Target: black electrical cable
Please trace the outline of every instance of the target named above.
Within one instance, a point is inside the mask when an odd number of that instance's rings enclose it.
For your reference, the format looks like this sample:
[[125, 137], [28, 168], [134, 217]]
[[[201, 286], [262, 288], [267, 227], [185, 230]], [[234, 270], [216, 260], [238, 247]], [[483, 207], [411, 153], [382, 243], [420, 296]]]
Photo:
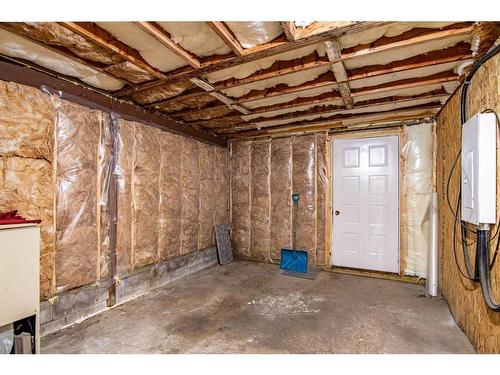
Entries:
[[[489, 308], [495, 311], [500, 311], [500, 305], [493, 300], [491, 282], [491, 271], [496, 259], [498, 251], [498, 239], [495, 254], [490, 264], [490, 241], [489, 237], [490, 231], [488, 227], [486, 229], [481, 227], [477, 230], [476, 251], [476, 264], [474, 278], [478, 277], [485, 302]], [[460, 110], [461, 126], [463, 126], [467, 119], [466, 112], [467, 94], [468, 88], [474, 75], [483, 64], [491, 58], [500, 52], [500, 43], [474, 63], [463, 84], [461, 95]], [[464, 240], [465, 230], [462, 228], [462, 244], [465, 252], [468, 247], [464, 245]], [[498, 115], [494, 111], [497, 121], [497, 127], [500, 122], [498, 120]], [[498, 233], [498, 227], [497, 223], [497, 235]], [[449, 179], [451, 179], [451, 172]]]
[[480, 283], [483, 296], [488, 308], [495, 311], [500, 311], [500, 304], [496, 303], [493, 299], [492, 295], [491, 278], [491, 271], [489, 267], [489, 250], [489, 240], [488, 238], [489, 234], [489, 229], [479, 229], [478, 231], [477, 250], [479, 274]]

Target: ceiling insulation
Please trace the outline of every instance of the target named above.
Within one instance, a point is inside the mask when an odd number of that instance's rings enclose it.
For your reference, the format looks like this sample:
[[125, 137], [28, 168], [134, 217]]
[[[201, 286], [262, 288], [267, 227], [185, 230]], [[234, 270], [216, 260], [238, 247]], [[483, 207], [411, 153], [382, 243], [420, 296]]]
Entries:
[[470, 43], [471, 39], [471, 35], [461, 35], [441, 40], [435, 40], [423, 43], [393, 49], [385, 51], [348, 59], [344, 60], [344, 65], [347, 70], [373, 65], [382, 65], [389, 64], [390, 62], [403, 60], [411, 57], [433, 51], [445, 49], [456, 45], [461, 42], [466, 42]]
[[223, 55], [231, 53], [231, 50], [205, 22], [157, 22], [162, 28], [170, 34], [173, 41], [177, 43], [185, 49], [197, 56], [205, 57], [215, 55]]
[[85, 39], [85, 38], [62, 26], [57, 23], [51, 22], [35, 22], [13, 23], [15, 22], [2, 24], [2, 27], [44, 43], [51, 45], [61, 46], [67, 48], [78, 56], [89, 60], [106, 64], [114, 64], [124, 60], [121, 56]]
[[284, 84], [290, 87], [294, 87], [317, 78], [322, 74], [330, 70], [329, 65], [326, 65], [315, 68], [301, 71], [264, 80], [259, 81], [245, 85], [236, 86], [222, 91], [227, 95], [234, 98], [240, 97], [248, 93], [252, 90], [261, 90], [273, 87], [279, 84]]
[[243, 102], [245, 106], [252, 109], [260, 107], [274, 105], [288, 102], [298, 98], [307, 97], [311, 97], [325, 93], [330, 92], [336, 91], [336, 84], [332, 84], [332, 85], [300, 91], [288, 94], [251, 101]]
[[154, 76], [126, 60], [121, 62], [107, 67], [103, 69], [105, 71], [113, 75], [124, 79], [130, 82], [135, 83], [139, 83], [147, 81], [154, 79]]
[[166, 72], [182, 67], [186, 65], [185, 61], [180, 58], [166, 47], [153, 36], [131, 22], [99, 22], [97, 24], [122, 42], [137, 50], [146, 61], [151, 65], [161, 71]]
[[156, 102], [171, 97], [178, 95], [193, 87], [194, 86], [192, 82], [186, 79], [166, 83], [162, 85], [156, 87], [149, 90], [140, 91], [131, 95], [131, 97], [136, 103], [143, 104], [148, 104]]
[[400, 35], [414, 28], [428, 28], [437, 29], [451, 25], [456, 22], [397, 22], [356, 33], [345, 35], [339, 38], [339, 42], [342, 48], [345, 49], [364, 44], [369, 44], [382, 37], [392, 37]]
[[279, 22], [260, 22], [262, 21], [244, 22], [239, 21], [237, 22], [225, 22], [243, 48], [250, 48], [270, 41], [276, 38], [284, 32]]
[[113, 91], [120, 89], [124, 86], [123, 82], [88, 66], [84, 64], [68, 58], [62, 55], [40, 45], [0, 28], [0, 53], [10, 57], [23, 59], [29, 61], [58, 73], [77, 78], [90, 85], [97, 88]]
[[[188, 127], [203, 129], [224, 137], [259, 137], [267, 134], [310, 131], [354, 124], [365, 127], [373, 122], [420, 118], [433, 115], [460, 83], [472, 62], [491, 46], [500, 34], [500, 26], [494, 22], [359, 22], [349, 21], [237, 22], [214, 21], [210, 22], [162, 22], [146, 23], [124, 22], [88, 22], [60, 23], [42, 22], [0, 23], [0, 55], [15, 61], [58, 74], [77, 78], [87, 85], [108, 91], [108, 95], [140, 106], [146, 110], [157, 110]], [[340, 51], [326, 55], [325, 41], [331, 41], [334, 47], [337, 39]]]
[[454, 71], [456, 74], [459, 63], [454, 62], [447, 63], [424, 67], [403, 71], [377, 76], [355, 80], [349, 82], [350, 88], [355, 89], [379, 85], [390, 82], [411, 78], [424, 77], [447, 71]]
[[308, 121], [331, 117], [331, 116], [341, 114], [357, 114], [379, 112], [387, 111], [402, 108], [419, 105], [431, 103], [438, 101], [435, 97], [426, 98], [411, 100], [403, 102], [392, 102], [376, 106], [370, 106], [359, 108], [340, 110], [332, 111], [327, 113], [312, 115], [298, 116], [291, 118], [275, 120], [261, 121], [254, 123], [260, 127], [265, 127], [292, 123], [302, 121]]
[[213, 83], [227, 80], [232, 78], [239, 79], [245, 78], [258, 71], [268, 68], [277, 61], [287, 61], [297, 59], [308, 55], [316, 51], [319, 56], [326, 56], [325, 44], [321, 43], [320, 44], [312, 45], [286, 52], [270, 56], [264, 58], [241, 64], [237, 66], [210, 73], [205, 75], [209, 82]]
[[425, 85], [417, 87], [405, 88], [398, 89], [394, 90], [363, 95], [353, 96], [353, 99], [355, 103], [362, 101], [377, 99], [386, 97], [391, 96], [413, 96], [420, 95], [425, 93], [429, 93], [436, 90], [442, 89], [442, 84], [438, 83], [437, 84]]

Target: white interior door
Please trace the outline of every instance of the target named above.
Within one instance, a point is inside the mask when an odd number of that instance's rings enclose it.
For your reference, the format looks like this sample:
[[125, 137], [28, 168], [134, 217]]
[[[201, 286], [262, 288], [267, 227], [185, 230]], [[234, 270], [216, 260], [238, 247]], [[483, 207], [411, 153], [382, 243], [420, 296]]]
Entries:
[[398, 135], [372, 138], [334, 140], [333, 161], [334, 172], [333, 201], [333, 246], [332, 259], [334, 265], [348, 267], [399, 273], [399, 144]]

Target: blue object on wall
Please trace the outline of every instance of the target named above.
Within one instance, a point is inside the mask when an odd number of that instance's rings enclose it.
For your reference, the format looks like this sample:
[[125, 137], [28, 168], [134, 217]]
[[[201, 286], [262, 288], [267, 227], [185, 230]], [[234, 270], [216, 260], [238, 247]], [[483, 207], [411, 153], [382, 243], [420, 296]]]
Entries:
[[298, 272], [306, 273], [307, 271], [308, 255], [307, 251], [292, 249], [281, 249], [281, 256], [280, 269]]

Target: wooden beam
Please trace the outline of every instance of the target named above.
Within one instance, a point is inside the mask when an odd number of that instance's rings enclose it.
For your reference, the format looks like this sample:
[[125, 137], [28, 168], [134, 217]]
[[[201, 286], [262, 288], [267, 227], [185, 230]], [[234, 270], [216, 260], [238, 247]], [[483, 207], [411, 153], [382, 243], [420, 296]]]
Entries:
[[241, 45], [232, 32], [223, 22], [219, 21], [210, 21], [206, 23], [217, 33], [217, 34], [230, 48], [237, 56], [243, 56], [243, 49]]
[[157, 40], [183, 60], [194, 68], [199, 69], [201, 65], [200, 61], [194, 55], [172, 40], [170, 34], [154, 22], [135, 22], [135, 24], [156, 38]]
[[332, 64], [331, 69], [334, 74], [336, 82], [339, 82], [338, 89], [343, 99], [345, 105], [347, 109], [353, 108], [354, 104], [351, 94], [350, 87], [348, 82], [348, 76], [343, 62], [342, 61], [342, 56], [341, 47], [338, 39], [333, 39], [325, 42], [326, 51], [329, 59]]
[[60, 79], [54, 75], [50, 75], [33, 69], [6, 62], [0, 61], [0, 80], [11, 81], [37, 88], [44, 86], [44, 90], [59, 95], [64, 99], [70, 101], [92, 108], [101, 110], [107, 112], [114, 112], [120, 115], [121, 118], [133, 121], [139, 121], [151, 126], [209, 143], [226, 146], [227, 142], [223, 138], [217, 137], [206, 132], [195, 129], [188, 125], [176, 121], [163, 115], [147, 111], [141, 108], [136, 106], [88, 89], [80, 85]]
[[281, 21], [280, 24], [286, 36], [288, 41], [292, 42], [296, 40], [297, 30], [294, 21]]
[[332, 38], [351, 34], [368, 30], [372, 28], [387, 25], [395, 22], [375, 21], [368, 21], [364, 22], [357, 22], [347, 26], [326, 32], [299, 39], [294, 42], [271, 42], [264, 45], [258, 46], [259, 48], [248, 48], [243, 55], [228, 59], [222, 59], [219, 61], [205, 64], [199, 69], [182, 70], [174, 74], [168, 74], [165, 79], [147, 83], [137, 87], [122, 90], [115, 96], [120, 97], [127, 96], [135, 92], [146, 90], [163, 84], [170, 81], [183, 78], [198, 77], [213, 72], [237, 66], [242, 64], [278, 54], [294, 50], [319, 43]]
[[138, 51], [127, 45], [121, 42], [104, 29], [91, 22], [60, 22], [61, 25], [97, 44], [122, 56], [126, 60], [156, 77], [156, 78], [163, 79], [167, 76], [147, 63], [142, 57]]

